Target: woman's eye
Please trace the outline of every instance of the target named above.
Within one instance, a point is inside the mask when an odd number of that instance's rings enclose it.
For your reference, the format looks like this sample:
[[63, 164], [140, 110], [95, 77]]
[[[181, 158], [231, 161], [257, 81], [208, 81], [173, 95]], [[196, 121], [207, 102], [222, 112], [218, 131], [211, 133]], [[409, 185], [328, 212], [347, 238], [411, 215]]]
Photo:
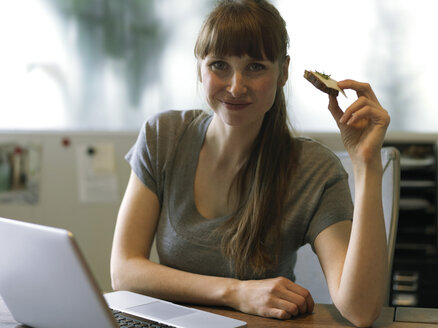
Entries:
[[217, 61], [210, 64], [210, 65], [213, 70], [221, 70], [221, 71], [226, 69], [227, 65], [225, 62], [221, 61]]
[[253, 63], [249, 65], [249, 70], [253, 72], [257, 72], [262, 70], [266, 67], [265, 66], [259, 63]]

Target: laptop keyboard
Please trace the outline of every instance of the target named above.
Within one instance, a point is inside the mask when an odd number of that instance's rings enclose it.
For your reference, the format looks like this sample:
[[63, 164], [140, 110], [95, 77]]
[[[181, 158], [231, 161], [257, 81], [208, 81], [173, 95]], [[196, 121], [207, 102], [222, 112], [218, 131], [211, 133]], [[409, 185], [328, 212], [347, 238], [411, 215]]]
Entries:
[[175, 328], [174, 326], [170, 326], [162, 323], [157, 322], [143, 318], [138, 317], [115, 310], [112, 310], [114, 316], [119, 325], [119, 327], [124, 328]]

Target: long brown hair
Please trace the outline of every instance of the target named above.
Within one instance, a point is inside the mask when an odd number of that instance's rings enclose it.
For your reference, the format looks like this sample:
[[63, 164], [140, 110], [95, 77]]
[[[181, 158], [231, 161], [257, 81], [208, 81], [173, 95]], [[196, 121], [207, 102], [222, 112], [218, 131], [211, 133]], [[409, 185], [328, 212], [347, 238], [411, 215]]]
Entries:
[[[286, 103], [283, 88], [279, 86], [272, 107], [265, 115], [260, 131], [253, 144], [251, 152], [245, 163], [241, 166], [230, 187], [229, 196], [233, 190], [237, 196], [239, 207], [221, 229], [223, 254], [228, 257], [233, 265], [237, 278], [262, 277], [265, 272], [277, 263], [280, 250], [279, 236], [281, 229], [285, 200], [287, 196], [294, 165], [294, 143], [287, 116]], [[289, 40], [285, 22], [275, 7], [265, 0], [226, 0], [220, 2], [207, 18], [199, 34], [195, 49], [195, 56], [200, 60], [211, 54], [218, 56], [241, 56], [246, 55], [258, 59], [266, 58], [273, 62], [278, 60], [281, 68], [286, 59]]]

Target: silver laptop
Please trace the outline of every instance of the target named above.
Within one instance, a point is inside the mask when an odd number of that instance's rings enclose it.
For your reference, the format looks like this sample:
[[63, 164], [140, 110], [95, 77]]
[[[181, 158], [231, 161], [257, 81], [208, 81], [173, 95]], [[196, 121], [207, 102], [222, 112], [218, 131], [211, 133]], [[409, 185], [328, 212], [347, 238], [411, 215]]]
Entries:
[[[61, 229], [8, 219], [0, 218], [0, 294], [14, 318], [19, 322], [33, 327], [50, 328], [75, 328], [82, 327], [105, 328], [122, 326], [127, 320], [121, 320], [125, 317], [133, 317], [128, 320], [140, 320], [146, 322], [154, 322], [173, 327], [246, 327], [245, 322], [134, 293], [125, 291], [112, 292], [102, 295], [71, 232]], [[116, 316], [118, 321], [110, 309], [121, 311]]]

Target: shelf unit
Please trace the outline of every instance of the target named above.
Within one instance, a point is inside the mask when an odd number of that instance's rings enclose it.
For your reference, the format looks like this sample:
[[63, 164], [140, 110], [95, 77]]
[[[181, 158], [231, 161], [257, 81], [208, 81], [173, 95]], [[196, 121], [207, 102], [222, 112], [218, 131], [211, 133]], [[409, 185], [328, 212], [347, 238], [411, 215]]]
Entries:
[[387, 142], [384, 146], [394, 146], [400, 151], [400, 164], [401, 170], [399, 216], [398, 229], [397, 233], [391, 285], [390, 302], [394, 306], [438, 307], [438, 282], [437, 278], [438, 271], [437, 196], [437, 141], [422, 141], [420, 142]]

